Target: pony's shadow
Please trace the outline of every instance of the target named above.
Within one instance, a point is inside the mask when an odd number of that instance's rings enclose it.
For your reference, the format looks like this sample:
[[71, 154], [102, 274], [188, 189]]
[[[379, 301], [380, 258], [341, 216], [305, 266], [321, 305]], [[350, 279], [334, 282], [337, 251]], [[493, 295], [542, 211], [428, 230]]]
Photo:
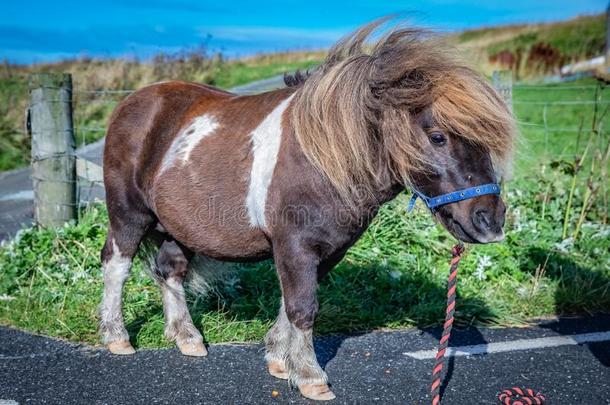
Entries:
[[[375, 262], [365, 266], [344, 261], [320, 283], [318, 295], [320, 309], [315, 328], [322, 336], [315, 339], [314, 346], [319, 363], [324, 368], [337, 354], [346, 339], [383, 328], [390, 324], [403, 324], [415, 322], [415, 327], [432, 336], [436, 342], [441, 338], [442, 328], [430, 328], [429, 319], [436, 318], [440, 324], [444, 318], [447, 292], [445, 283], [439, 283], [432, 273], [422, 271], [410, 272], [398, 271], [399, 267]], [[229, 316], [239, 321], [259, 321], [263, 323], [273, 323], [279, 308], [280, 294], [274, 267], [270, 264], [244, 266], [239, 276], [244, 288], [233, 293], [222, 289], [217, 293], [223, 298], [223, 308], [229, 308]], [[473, 319], [488, 319], [493, 317], [492, 311], [479, 299], [460, 296], [458, 291], [457, 321], [456, 332], [450, 345], [473, 344], [486, 344], [484, 337], [477, 329], [467, 324]], [[455, 358], [449, 357], [441, 392], [445, 390], [452, 376]], [[201, 308], [190, 308], [195, 313], [206, 310]], [[218, 309], [218, 305], [211, 305], [208, 310]], [[461, 333], [466, 326], [469, 332]], [[430, 370], [434, 363], [431, 359]]]
[[[551, 321], [538, 322], [539, 327], [552, 330], [561, 335], [568, 335], [608, 330], [610, 323], [610, 315], [599, 315], [608, 299], [602, 297], [594, 309], [596, 317], [590, 322], [582, 318], [582, 313], [570, 318], [571, 298], [576, 296], [574, 289], [575, 285], [610, 286], [610, 279], [601, 273], [580, 265], [558, 251], [532, 248], [520, 259], [522, 268], [527, 269], [534, 275], [537, 268], [545, 267], [544, 277], [560, 282], [555, 295], [555, 312], [561, 318]], [[434, 311], [441, 317], [444, 311], [445, 291], [444, 285], [431, 286], [432, 279], [421, 275], [410, 275], [408, 282], [420, 288], [427, 288], [430, 292], [420, 304], [438, 306]], [[461, 297], [458, 293], [457, 310], [457, 317], [463, 321], [470, 319], [489, 319], [493, 317], [493, 311], [480, 300], [467, 297]], [[389, 295], [379, 295], [376, 300], [368, 303], [368, 307], [387, 307], [390, 303], [386, 298], [400, 292], [402, 286], [391, 287], [392, 283], [388, 283], [391, 272], [379, 271], [376, 267], [366, 268], [351, 266], [347, 271], [364, 272], [370, 277], [385, 278], [380, 284], [389, 286]], [[452, 335], [450, 346], [477, 345], [484, 345], [488, 343], [477, 327], [471, 326], [465, 328], [456, 328]], [[316, 348], [320, 364], [324, 367], [337, 353], [347, 336], [322, 337]], [[607, 349], [607, 342], [586, 344], [591, 354], [605, 367], [610, 367], [610, 353]], [[441, 391], [441, 395], [445, 390], [452, 376], [455, 364], [455, 357], [449, 357]], [[417, 328], [438, 340], [442, 333], [442, 328], [427, 328], [425, 324], [417, 323]], [[401, 315], [391, 315], [384, 320], [389, 322], [405, 320]], [[382, 326], [384, 322], [380, 324], [370, 324], [370, 331]], [[568, 282], [576, 279], [580, 280], [579, 284]], [[358, 288], [353, 288], [354, 294], [358, 295]], [[406, 306], [419, 304], [407, 302]], [[341, 305], [340, 301], [334, 305]]]
[[[467, 346], [474, 345], [486, 345], [488, 343], [483, 335], [477, 327], [470, 325], [471, 326], [464, 327], [456, 326], [452, 332], [449, 347]], [[441, 384], [440, 391], [442, 397], [453, 375], [456, 356], [451, 356], [447, 358], [446, 365], [447, 367]], [[442, 335], [443, 329], [438, 327], [434, 328], [419, 328], [424, 332], [430, 334], [438, 342]], [[470, 300], [465, 300], [467, 305], [469, 302], [476, 301], [479, 308], [486, 310], [488, 309], [481, 301], [472, 299]], [[459, 297], [457, 303], [457, 306], [461, 304]]]
[[[149, 306], [143, 311], [139, 311], [137, 317], [126, 325], [127, 333], [128, 331], [129, 338], [132, 343], [137, 342], [137, 338], [139, 334], [142, 329], [154, 316], [159, 314], [163, 314], [163, 308], [161, 303]], [[137, 343], [134, 347], [138, 347]]]
[[[327, 365], [337, 354], [346, 339], [356, 337], [369, 332], [364, 331], [348, 335], [336, 335], [320, 337], [314, 340], [314, 346], [318, 362], [324, 370]], [[450, 346], [451, 347], [466, 345], [486, 345], [487, 343], [482, 333], [475, 326], [461, 327], [457, 326], [453, 331]], [[455, 364], [455, 356], [447, 357], [446, 365], [440, 389], [441, 396], [443, 396], [453, 375]], [[436, 343], [441, 338], [442, 332], [442, 328], [433, 328], [421, 327], [417, 329], [433, 337]], [[428, 360], [430, 364], [430, 370], [432, 370], [433, 360]], [[431, 375], [427, 376], [431, 379]], [[410, 348], [403, 348], [407, 350]]]
[[[381, 294], [369, 304], [370, 308], [384, 307], [389, 309], [388, 317], [380, 322], [370, 324], [370, 328], [347, 335], [326, 336], [318, 338], [314, 344], [318, 360], [323, 369], [334, 358], [341, 347], [345, 339], [364, 334], [383, 327], [389, 322], [402, 322], [412, 318], [391, 311], [389, 307], [402, 305], [399, 301], [395, 301], [392, 297], [399, 296], [404, 289], [401, 283], [397, 284], [391, 268], [353, 266], [347, 266], [346, 271], [358, 273], [363, 272], [372, 278], [377, 278], [376, 282], [382, 285], [390, 287], [385, 290], [387, 294]], [[466, 322], [473, 319], [489, 319], [492, 315], [491, 309], [482, 301], [476, 298], [460, 296], [458, 291], [456, 315], [457, 322], [452, 333], [450, 346], [475, 345], [486, 345], [487, 341], [478, 329]], [[407, 273], [405, 282], [414, 286], [418, 289], [423, 288], [428, 292], [422, 300], [406, 302], [404, 308], [409, 312], [409, 306], [423, 307], [433, 307], [433, 311], [441, 324], [445, 313], [446, 297], [447, 292], [445, 283], [438, 284], [434, 281], [430, 273], [425, 274]], [[416, 329], [433, 337], [435, 348], [441, 338], [443, 330], [441, 327], [431, 327], [423, 318], [416, 322]], [[442, 397], [452, 377], [455, 366], [455, 356], [447, 357], [446, 367], [440, 389]], [[430, 360], [430, 372], [435, 360]], [[358, 294], [357, 288], [353, 293]], [[409, 351], [408, 347], [402, 349]]]
[[[367, 266], [357, 265], [344, 261], [321, 282], [318, 296], [321, 310], [316, 323], [316, 330], [324, 336], [315, 339], [314, 344], [319, 363], [324, 368], [335, 357], [346, 339], [394, 324], [413, 322], [415, 327], [438, 340], [442, 332], [441, 328], [429, 328], [429, 320], [436, 318], [439, 324], [444, 316], [446, 300], [446, 286], [433, 278], [431, 273], [419, 271], [403, 272], [397, 277], [397, 267], [374, 262]], [[189, 307], [196, 325], [200, 326], [204, 317], [222, 308], [229, 318], [246, 322], [256, 321], [262, 324], [271, 324], [277, 315], [280, 298], [280, 293], [275, 270], [271, 262], [241, 266], [238, 276], [240, 280], [238, 287], [220, 285], [217, 292], [206, 299], [196, 299]], [[546, 277], [562, 281], [568, 271], [575, 277], [590, 279], [597, 285], [607, 285], [610, 281], [598, 273], [578, 265], [558, 252], [533, 248], [520, 258], [522, 268], [529, 268], [533, 274], [538, 266], [546, 265]], [[467, 325], [471, 320], [494, 319], [493, 310], [476, 298], [460, 296], [458, 286], [457, 325], [449, 346], [488, 344], [483, 335], [476, 327]], [[141, 328], [153, 315], [163, 313], [159, 305], [150, 307], [127, 327], [132, 338], [138, 334]], [[568, 307], [565, 296], [569, 296], [570, 283], [560, 283], [556, 298], [556, 313], [563, 314]], [[610, 366], [610, 355], [600, 344], [588, 344], [589, 351], [605, 366]], [[566, 326], [566, 321], [550, 322], [540, 325], [561, 334], [573, 334], [574, 329]], [[449, 357], [440, 393], [445, 390], [453, 374], [455, 358]], [[359, 327], [349, 327], [355, 324]]]

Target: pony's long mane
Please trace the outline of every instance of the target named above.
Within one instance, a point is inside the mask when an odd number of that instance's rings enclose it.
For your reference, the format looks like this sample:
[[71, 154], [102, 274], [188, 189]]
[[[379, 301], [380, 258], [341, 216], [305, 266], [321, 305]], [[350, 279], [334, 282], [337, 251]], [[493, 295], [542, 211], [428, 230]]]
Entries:
[[382, 181], [380, 165], [386, 165], [393, 179], [408, 185], [415, 170], [425, 167], [426, 159], [414, 133], [412, 117], [429, 107], [438, 126], [489, 151], [497, 164], [507, 161], [512, 152], [514, 133], [514, 120], [508, 108], [496, 92], [483, 77], [458, 59], [452, 51], [429, 32], [411, 28], [393, 28], [373, 44], [366, 43], [372, 33], [387, 20], [383, 19], [366, 25], [333, 46], [325, 60], [314, 72], [285, 78], [287, 83], [298, 88], [292, 108], [292, 120], [298, 141], [309, 161], [327, 177], [346, 202], [353, 201], [355, 193], [374, 195]]

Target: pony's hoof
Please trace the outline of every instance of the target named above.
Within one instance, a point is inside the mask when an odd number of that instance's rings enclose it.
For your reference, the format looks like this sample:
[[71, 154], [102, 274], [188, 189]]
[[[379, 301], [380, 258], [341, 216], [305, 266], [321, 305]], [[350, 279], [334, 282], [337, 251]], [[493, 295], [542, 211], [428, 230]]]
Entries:
[[208, 353], [203, 342], [196, 342], [194, 343], [176, 343], [179, 349], [183, 355], [197, 357], [202, 357], [207, 356]]
[[326, 401], [335, 399], [336, 397], [330, 389], [327, 384], [302, 384], [304, 385], [299, 385], [299, 389], [302, 395], [307, 398], [314, 400], [322, 401]]
[[286, 370], [285, 365], [283, 361], [270, 361], [268, 364], [268, 370], [271, 375], [279, 379], [284, 379], [284, 380], [288, 379], [288, 373]]
[[108, 350], [113, 354], [118, 355], [128, 355], [135, 354], [135, 350], [129, 341], [123, 340], [119, 341], [112, 342], [107, 345]]

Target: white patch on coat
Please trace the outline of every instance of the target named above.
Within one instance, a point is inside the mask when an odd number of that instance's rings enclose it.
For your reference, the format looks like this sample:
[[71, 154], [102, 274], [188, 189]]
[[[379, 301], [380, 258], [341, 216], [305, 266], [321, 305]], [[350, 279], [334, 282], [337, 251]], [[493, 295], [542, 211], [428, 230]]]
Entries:
[[201, 140], [210, 135], [217, 129], [218, 125], [217, 121], [211, 116], [206, 114], [195, 118], [192, 123], [178, 134], [172, 143], [169, 149], [166, 153], [162, 162], [159, 173], [162, 173], [174, 165], [177, 161], [181, 161], [185, 165], [190, 158], [190, 154], [195, 147]]
[[293, 96], [291, 96], [280, 103], [258, 126], [250, 135], [251, 136], [253, 156], [253, 162], [250, 175], [250, 180], [246, 202], [251, 227], [266, 227], [265, 212], [265, 208], [268, 190], [276, 163], [281, 141], [281, 136], [282, 130], [281, 123], [283, 114]]

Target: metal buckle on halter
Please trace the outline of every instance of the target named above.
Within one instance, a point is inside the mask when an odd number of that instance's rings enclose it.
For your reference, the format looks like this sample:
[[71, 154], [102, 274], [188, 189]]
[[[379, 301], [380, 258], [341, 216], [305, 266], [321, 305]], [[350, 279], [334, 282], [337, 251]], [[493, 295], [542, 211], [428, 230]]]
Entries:
[[413, 194], [408, 204], [407, 212], [411, 213], [418, 198], [424, 202], [428, 208], [432, 210], [437, 207], [448, 204], [468, 199], [490, 194], [495, 194], [497, 195], [501, 193], [500, 185], [496, 183], [487, 184], [471, 187], [433, 197], [429, 197], [417, 190], [413, 188], [412, 189]]

